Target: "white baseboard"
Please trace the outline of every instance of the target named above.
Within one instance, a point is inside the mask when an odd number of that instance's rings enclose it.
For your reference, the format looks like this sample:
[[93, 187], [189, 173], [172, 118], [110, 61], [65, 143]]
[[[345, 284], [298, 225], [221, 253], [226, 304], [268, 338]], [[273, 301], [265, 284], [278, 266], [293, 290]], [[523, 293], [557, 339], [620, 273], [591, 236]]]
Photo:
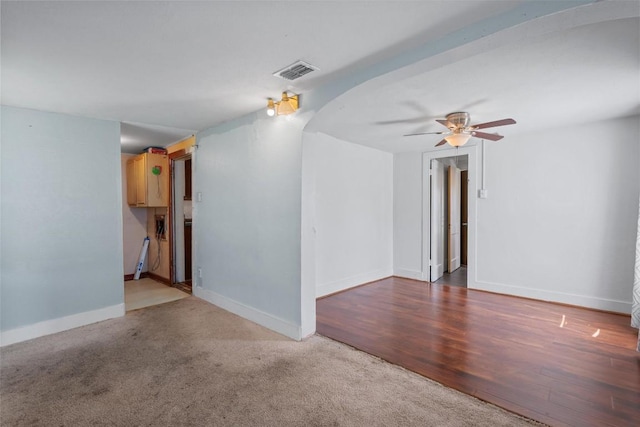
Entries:
[[377, 270], [356, 275], [346, 278], [323, 284], [318, 284], [316, 288], [316, 298], [324, 296], [344, 290], [360, 285], [385, 278], [394, 275], [391, 270], [383, 269], [385, 270]]
[[302, 339], [302, 331], [300, 326], [274, 316], [221, 295], [213, 291], [197, 287], [193, 287], [193, 295], [237, 315], [293, 339], [298, 341]]
[[411, 279], [422, 281], [425, 281], [422, 277], [422, 272], [420, 271], [399, 268], [394, 270], [394, 276]]
[[0, 333], [0, 346], [5, 346], [71, 329], [109, 319], [124, 316], [125, 312], [125, 305], [123, 303], [104, 308], [39, 322], [34, 324], [5, 331]]
[[477, 281], [474, 283], [469, 283], [469, 288], [516, 296], [579, 306], [620, 313], [630, 314], [631, 310], [631, 302], [608, 299], [582, 295], [545, 290], [528, 288], [491, 282], [481, 281]]

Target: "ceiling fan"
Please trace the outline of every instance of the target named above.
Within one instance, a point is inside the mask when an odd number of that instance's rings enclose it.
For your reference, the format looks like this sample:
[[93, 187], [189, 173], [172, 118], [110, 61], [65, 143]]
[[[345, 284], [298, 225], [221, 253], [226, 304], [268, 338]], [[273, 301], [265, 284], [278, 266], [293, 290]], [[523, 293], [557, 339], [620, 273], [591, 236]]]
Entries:
[[448, 131], [438, 132], [429, 132], [408, 134], [403, 136], [411, 136], [433, 134], [447, 135], [435, 147], [448, 143], [452, 146], [457, 147], [466, 144], [469, 139], [473, 137], [495, 141], [502, 139], [502, 135], [483, 132], [478, 132], [477, 130], [507, 125], [516, 124], [515, 120], [510, 118], [478, 124], [470, 125], [470, 115], [466, 112], [455, 112], [447, 115], [445, 119], [437, 119], [436, 121], [449, 129]]

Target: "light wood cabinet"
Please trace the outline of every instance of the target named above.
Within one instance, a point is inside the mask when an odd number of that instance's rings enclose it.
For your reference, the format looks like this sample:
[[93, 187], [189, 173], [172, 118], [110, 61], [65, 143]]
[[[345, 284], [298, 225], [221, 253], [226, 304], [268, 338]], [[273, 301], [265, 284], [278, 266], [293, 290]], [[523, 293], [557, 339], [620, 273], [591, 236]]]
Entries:
[[169, 163], [168, 156], [162, 154], [144, 153], [128, 160], [126, 169], [127, 177], [127, 202], [130, 206], [139, 207], [167, 207], [169, 203]]
[[126, 166], [126, 176], [127, 200], [127, 204], [131, 206], [136, 206], [137, 202], [136, 195], [136, 187], [137, 183], [135, 177], [135, 163], [133, 157], [127, 161]]

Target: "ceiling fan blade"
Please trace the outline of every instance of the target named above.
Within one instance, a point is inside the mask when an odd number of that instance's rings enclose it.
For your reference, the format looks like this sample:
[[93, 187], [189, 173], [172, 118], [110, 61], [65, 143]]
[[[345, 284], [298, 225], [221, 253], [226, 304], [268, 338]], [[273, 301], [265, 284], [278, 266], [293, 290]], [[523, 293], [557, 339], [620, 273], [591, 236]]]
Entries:
[[482, 129], [501, 126], [515, 124], [516, 122], [515, 120], [511, 118], [506, 118], [508, 119], [504, 119], [480, 124], [472, 125], [471, 128], [475, 130], [476, 129]]
[[434, 146], [437, 147], [443, 145], [448, 142], [444, 139], [442, 140], [437, 144]]
[[497, 141], [503, 138], [504, 138], [504, 136], [497, 134], [491, 134], [489, 133], [472, 131], [472, 136], [479, 138], [493, 141]]
[[420, 135], [437, 134], [445, 134], [449, 132], [424, 132], [422, 133], [418, 133], [406, 134], [402, 136], [416, 136]]
[[446, 127], [448, 127], [448, 121], [445, 119], [436, 119], [435, 121], [441, 124]]
[[393, 120], [386, 120], [378, 121], [374, 122], [374, 124], [378, 125], [382, 125], [405, 124], [422, 124], [428, 121], [428, 118], [422, 117], [413, 117], [413, 118]]

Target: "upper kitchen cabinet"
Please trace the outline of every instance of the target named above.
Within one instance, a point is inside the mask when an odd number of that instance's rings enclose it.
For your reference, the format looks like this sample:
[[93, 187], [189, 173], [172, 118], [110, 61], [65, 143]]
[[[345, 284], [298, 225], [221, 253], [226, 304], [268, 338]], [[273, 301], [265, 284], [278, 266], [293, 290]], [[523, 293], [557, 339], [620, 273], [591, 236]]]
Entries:
[[127, 160], [127, 204], [133, 207], [167, 207], [169, 204], [169, 187], [170, 183], [169, 172], [169, 160], [167, 155], [163, 154], [148, 153], [144, 153]]

